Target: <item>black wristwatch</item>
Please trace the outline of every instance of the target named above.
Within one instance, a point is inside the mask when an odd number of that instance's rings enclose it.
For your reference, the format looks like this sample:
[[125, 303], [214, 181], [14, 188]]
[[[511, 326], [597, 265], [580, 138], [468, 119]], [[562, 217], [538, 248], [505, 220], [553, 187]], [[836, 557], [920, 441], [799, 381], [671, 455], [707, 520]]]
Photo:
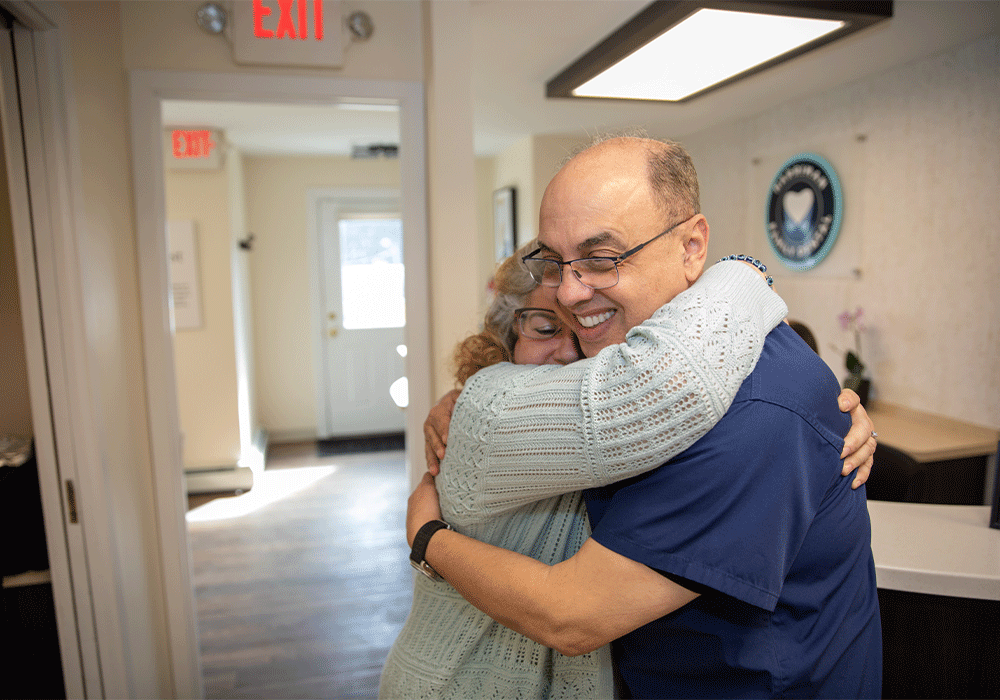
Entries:
[[431, 538], [436, 532], [442, 529], [452, 529], [448, 523], [440, 520], [432, 520], [423, 525], [418, 531], [414, 538], [410, 558], [411, 566], [433, 580], [438, 581], [444, 580], [425, 560], [426, 549]]

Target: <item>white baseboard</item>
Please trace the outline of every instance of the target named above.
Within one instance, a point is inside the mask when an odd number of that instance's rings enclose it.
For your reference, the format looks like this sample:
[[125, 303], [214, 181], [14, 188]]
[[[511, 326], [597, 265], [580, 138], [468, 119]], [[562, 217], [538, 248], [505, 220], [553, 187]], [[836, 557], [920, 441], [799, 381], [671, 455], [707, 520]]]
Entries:
[[240, 467], [206, 471], [189, 472], [185, 473], [185, 481], [187, 493], [194, 494], [241, 490], [246, 492], [253, 487], [253, 473], [250, 468]]

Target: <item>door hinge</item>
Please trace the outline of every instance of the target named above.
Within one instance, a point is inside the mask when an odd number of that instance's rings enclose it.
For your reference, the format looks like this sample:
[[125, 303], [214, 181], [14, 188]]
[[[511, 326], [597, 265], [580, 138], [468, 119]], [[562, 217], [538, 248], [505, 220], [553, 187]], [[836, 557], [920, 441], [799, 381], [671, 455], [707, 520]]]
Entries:
[[76, 503], [75, 490], [72, 480], [66, 479], [67, 505], [70, 524], [78, 524], [78, 519]]

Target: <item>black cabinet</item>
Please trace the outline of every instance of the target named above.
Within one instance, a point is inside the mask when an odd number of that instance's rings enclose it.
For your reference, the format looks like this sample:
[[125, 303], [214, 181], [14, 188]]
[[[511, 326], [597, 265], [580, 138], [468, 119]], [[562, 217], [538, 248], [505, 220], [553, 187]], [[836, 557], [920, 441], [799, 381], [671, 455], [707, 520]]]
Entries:
[[883, 698], [1000, 698], [1000, 601], [963, 598], [878, 589], [883, 631]]
[[866, 487], [868, 499], [900, 502], [957, 505], [983, 505], [985, 498], [987, 455], [929, 462], [920, 462], [902, 450], [886, 444], [879, 443], [874, 454], [874, 465]]

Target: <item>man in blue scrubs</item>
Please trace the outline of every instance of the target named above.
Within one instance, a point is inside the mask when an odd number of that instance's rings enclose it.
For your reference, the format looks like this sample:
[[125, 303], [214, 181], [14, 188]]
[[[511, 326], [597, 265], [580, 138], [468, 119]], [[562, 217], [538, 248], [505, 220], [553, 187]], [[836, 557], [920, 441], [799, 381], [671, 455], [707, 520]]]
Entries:
[[881, 690], [880, 625], [865, 496], [841, 484], [839, 461], [841, 438], [849, 426], [833, 402], [818, 398], [835, 394], [839, 387], [824, 364], [785, 323], [767, 336], [759, 362], [721, 421], [702, 439], [670, 463], [641, 477], [585, 492], [593, 539], [608, 549], [658, 571], [701, 596], [674, 612], [628, 633], [612, 644], [616, 665], [632, 697], [879, 697]]
[[[722, 421], [687, 451], [649, 474], [585, 493], [594, 534], [574, 557], [553, 566], [440, 529], [426, 546], [425, 561], [474, 605], [507, 626], [566, 654], [581, 654], [611, 642], [625, 697], [879, 697], [881, 690], [881, 632], [865, 492], [841, 478], [841, 451], [850, 422], [837, 407], [838, 383], [826, 366], [784, 323], [767, 336], [761, 357]], [[699, 212], [697, 178], [689, 157], [678, 145], [625, 137], [603, 142], [574, 157], [552, 180], [543, 198], [539, 228], [540, 255], [559, 271], [557, 297], [562, 318], [578, 337], [586, 356], [625, 339], [625, 334], [698, 278], [705, 263], [709, 224]], [[589, 257], [618, 258], [618, 284], [595, 290], [565, 269], [570, 262]], [[425, 479], [409, 501], [408, 536], [439, 514], [432, 480]]]

